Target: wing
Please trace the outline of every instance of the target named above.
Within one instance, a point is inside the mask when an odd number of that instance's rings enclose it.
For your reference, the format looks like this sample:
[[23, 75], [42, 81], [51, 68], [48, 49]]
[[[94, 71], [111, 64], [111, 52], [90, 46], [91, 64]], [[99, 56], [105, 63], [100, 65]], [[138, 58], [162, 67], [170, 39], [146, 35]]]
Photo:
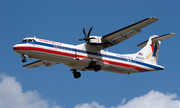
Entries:
[[[157, 40], [162, 41], [166, 39], [176, 35], [175, 33], [168, 33], [170, 34], [166, 34], [158, 37], [152, 38], [152, 41], [159, 41]], [[149, 40], [145, 41], [137, 45], [138, 47], [142, 47], [146, 46], [146, 45], [148, 41]]]
[[31, 68], [38, 67], [44, 65], [47, 67], [50, 66], [58, 64], [60, 64], [55, 62], [43, 60], [39, 60], [34, 62], [33, 62], [23, 66], [23, 67], [27, 68]]
[[101, 49], [105, 49], [106, 48], [117, 44], [131, 37], [140, 32], [141, 32], [141, 29], [159, 20], [158, 18], [154, 17], [151, 17], [147, 18], [138, 22], [128, 26], [121, 29], [108, 34], [104, 36], [102, 36], [102, 40], [104, 44], [105, 43]]

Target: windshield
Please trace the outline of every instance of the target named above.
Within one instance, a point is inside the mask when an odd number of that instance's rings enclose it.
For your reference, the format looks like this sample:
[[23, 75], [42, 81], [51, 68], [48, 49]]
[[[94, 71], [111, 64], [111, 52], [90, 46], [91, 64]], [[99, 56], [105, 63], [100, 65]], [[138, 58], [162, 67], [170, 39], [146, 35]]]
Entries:
[[23, 42], [21, 43], [28, 42], [35, 42], [35, 40], [33, 39], [25, 39], [21, 41]]
[[25, 39], [21, 42], [27, 42], [28, 40], [29, 39]]

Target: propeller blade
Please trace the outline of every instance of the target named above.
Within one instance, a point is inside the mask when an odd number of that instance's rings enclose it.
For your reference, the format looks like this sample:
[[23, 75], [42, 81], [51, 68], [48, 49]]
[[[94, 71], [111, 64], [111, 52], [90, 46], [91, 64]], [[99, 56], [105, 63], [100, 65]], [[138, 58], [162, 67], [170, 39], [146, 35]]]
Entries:
[[85, 36], [86, 37], [87, 37], [84, 26], [83, 27], [83, 32]]
[[89, 44], [90, 43], [89, 40], [92, 39], [96, 39], [94, 37], [90, 38], [89, 38], [91, 31], [93, 28], [93, 26], [91, 27], [88, 33], [88, 36], [85, 31], [85, 27], [83, 25], [83, 32], [85, 36], [83, 39], [78, 39], [79, 41], [83, 41], [84, 40]]
[[89, 31], [87, 36], [89, 37], [92, 29], [93, 29], [93, 26], [92, 26]]
[[85, 39], [78, 39], [78, 41], [83, 41]]

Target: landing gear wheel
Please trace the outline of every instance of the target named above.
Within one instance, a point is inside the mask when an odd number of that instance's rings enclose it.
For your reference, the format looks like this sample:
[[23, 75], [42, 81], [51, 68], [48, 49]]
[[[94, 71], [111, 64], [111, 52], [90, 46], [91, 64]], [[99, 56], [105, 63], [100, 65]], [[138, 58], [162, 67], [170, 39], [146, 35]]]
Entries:
[[96, 73], [98, 71], [101, 70], [101, 66], [99, 65], [95, 65], [93, 68]]
[[81, 77], [81, 73], [79, 72], [74, 72], [74, 78], [76, 78], [76, 79]]
[[25, 59], [24, 57], [22, 60], [23, 63], [27, 61], [26, 57]]

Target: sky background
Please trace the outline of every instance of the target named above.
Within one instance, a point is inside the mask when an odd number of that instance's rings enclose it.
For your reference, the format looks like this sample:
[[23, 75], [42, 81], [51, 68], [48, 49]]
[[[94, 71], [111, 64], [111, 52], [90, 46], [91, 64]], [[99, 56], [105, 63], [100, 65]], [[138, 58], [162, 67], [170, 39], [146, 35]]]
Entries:
[[[117, 0], [92, 0], [88, 1], [82, 0], [67, 0], [65, 1], [59, 0], [0, 0], [0, 46], [1, 54], [0, 83], [0, 107], [3, 108], [81, 108], [133, 108], [142, 108], [140, 107], [152, 108], [156, 107], [169, 108], [180, 107], [180, 89], [179, 85], [180, 81], [179, 60], [180, 62], [179, 53], [180, 15], [179, 16], [180, 6], [179, 8], [180, 0], [166, 0], [162, 1], [154, 0], [149, 1], [145, 0], [127, 0], [123, 1]], [[163, 41], [161, 46], [158, 60], [158, 64], [164, 66], [166, 70], [125, 75], [101, 71], [97, 72], [81, 72], [81, 78], [75, 80], [69, 67], [62, 64], [49, 67], [42, 66], [34, 69], [28, 69], [21, 67], [24, 65], [21, 61], [20, 55], [19, 55], [13, 51], [13, 45], [20, 42], [23, 38], [30, 37], [34, 37], [71, 44], [75, 45], [82, 44], [76, 39], [84, 37], [82, 29], [84, 25], [87, 32], [92, 25], [94, 27], [90, 35], [102, 36], [144, 19], [148, 17], [158, 17], [160, 20], [142, 29], [142, 32], [119, 44], [107, 49], [108, 51], [123, 54], [134, 53], [140, 50], [136, 45], [148, 39], [152, 35], [162, 35], [173, 32], [178, 35]], [[28, 59], [27, 64], [35, 60]]]

